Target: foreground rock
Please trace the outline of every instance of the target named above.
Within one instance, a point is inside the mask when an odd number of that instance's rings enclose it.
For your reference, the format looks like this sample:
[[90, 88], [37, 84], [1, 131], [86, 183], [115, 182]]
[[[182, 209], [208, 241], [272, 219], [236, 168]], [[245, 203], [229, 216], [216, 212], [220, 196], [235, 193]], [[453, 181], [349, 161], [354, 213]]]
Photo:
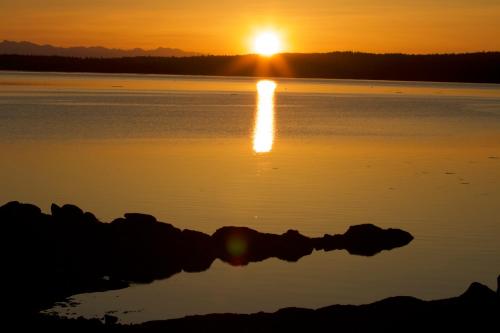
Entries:
[[66, 319], [39, 316], [25, 326], [34, 327], [39, 330], [54, 332], [220, 332], [323, 332], [327, 331], [342, 332], [433, 332], [437, 331], [450, 332], [497, 332], [500, 328], [500, 297], [498, 293], [479, 283], [475, 282], [460, 296], [443, 300], [425, 301], [411, 297], [393, 297], [369, 304], [356, 306], [350, 305], [334, 305], [314, 310], [302, 308], [285, 308], [273, 313], [235, 314], [214, 314], [199, 316], [190, 316], [179, 319], [149, 322], [133, 325], [105, 324], [98, 320]]
[[408, 244], [414, 238], [407, 232], [396, 229], [385, 230], [370, 224], [350, 227], [346, 233], [341, 235], [325, 235], [319, 238], [309, 238], [292, 229], [281, 235], [262, 233], [245, 227], [222, 227], [212, 235], [190, 230], [180, 230], [170, 224], [159, 222], [151, 215], [130, 213], [109, 223], [102, 223], [92, 214], [72, 205], [59, 206], [52, 204], [51, 215], [42, 213], [35, 205], [10, 202], [0, 208], [2, 258], [3, 264], [3, 285], [9, 287], [4, 300], [10, 302], [11, 308], [36, 311], [66, 297], [78, 293], [109, 290], [127, 287], [129, 282], [147, 283], [157, 279], [167, 278], [181, 271], [196, 272], [208, 269], [216, 258], [234, 265], [244, 265], [274, 257], [288, 261], [296, 261], [316, 250], [327, 251], [345, 249], [352, 254], [371, 256], [383, 250], [388, 250]]

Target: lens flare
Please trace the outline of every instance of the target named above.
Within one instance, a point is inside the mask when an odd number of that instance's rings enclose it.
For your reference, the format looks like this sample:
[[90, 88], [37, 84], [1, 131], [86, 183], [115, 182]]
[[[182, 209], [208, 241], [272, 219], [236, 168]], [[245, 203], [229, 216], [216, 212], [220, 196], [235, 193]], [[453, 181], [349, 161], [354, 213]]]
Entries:
[[237, 236], [233, 236], [228, 239], [226, 246], [227, 247], [227, 251], [232, 258], [236, 259], [244, 255], [245, 255], [247, 249], [247, 245], [246, 241], [242, 238]]

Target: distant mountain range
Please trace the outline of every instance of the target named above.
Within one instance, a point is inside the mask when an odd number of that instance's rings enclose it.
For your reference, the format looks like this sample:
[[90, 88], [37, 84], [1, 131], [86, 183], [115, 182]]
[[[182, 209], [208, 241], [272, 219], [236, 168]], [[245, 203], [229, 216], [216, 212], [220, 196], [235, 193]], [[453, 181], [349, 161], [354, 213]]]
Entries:
[[0, 43], [0, 54], [34, 55], [55, 56], [80, 57], [105, 58], [133, 57], [142, 56], [165, 57], [184, 57], [200, 55], [200, 53], [190, 52], [175, 48], [168, 48], [160, 47], [156, 49], [146, 50], [140, 48], [128, 49], [107, 48], [98, 46], [92, 47], [59, 47], [51, 45], [41, 45], [25, 41], [18, 42], [5, 40]]

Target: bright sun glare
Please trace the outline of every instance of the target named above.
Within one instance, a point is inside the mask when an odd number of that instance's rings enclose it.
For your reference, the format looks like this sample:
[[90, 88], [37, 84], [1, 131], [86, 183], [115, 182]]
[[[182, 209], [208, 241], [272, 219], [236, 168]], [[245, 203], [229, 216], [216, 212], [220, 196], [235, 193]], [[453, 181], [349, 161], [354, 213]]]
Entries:
[[272, 31], [267, 31], [259, 34], [255, 37], [254, 44], [254, 51], [259, 54], [265, 56], [271, 56], [281, 51], [282, 46], [281, 45], [281, 41], [277, 33]]

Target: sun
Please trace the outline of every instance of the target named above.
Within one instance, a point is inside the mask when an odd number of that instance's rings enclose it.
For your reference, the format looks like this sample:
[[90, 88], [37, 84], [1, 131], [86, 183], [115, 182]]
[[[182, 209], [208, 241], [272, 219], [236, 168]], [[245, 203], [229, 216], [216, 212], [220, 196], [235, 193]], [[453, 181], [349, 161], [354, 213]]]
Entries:
[[255, 36], [254, 43], [254, 51], [258, 54], [265, 56], [271, 56], [281, 51], [282, 50], [282, 46], [281, 42], [280, 37], [276, 32], [272, 31], [267, 31], [259, 33]]

